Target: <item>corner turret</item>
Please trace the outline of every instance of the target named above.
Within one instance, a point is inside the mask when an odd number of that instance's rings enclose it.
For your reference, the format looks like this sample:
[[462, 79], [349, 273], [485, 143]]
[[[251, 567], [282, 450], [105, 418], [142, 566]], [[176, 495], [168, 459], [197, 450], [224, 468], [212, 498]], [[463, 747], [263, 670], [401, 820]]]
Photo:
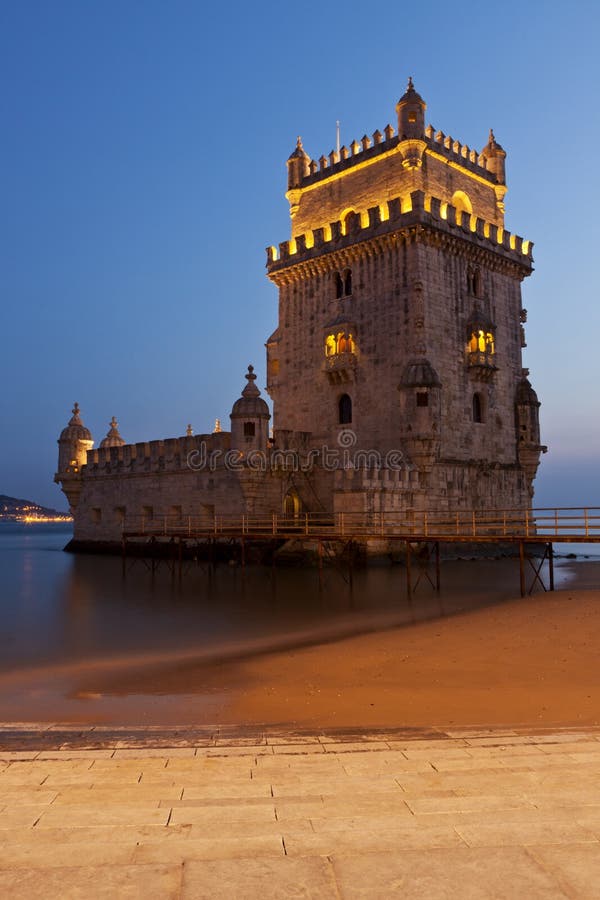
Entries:
[[411, 460], [426, 477], [439, 457], [440, 446], [441, 406], [441, 382], [438, 374], [427, 358], [417, 357], [408, 361], [403, 371], [398, 389], [400, 393], [401, 420], [404, 424], [402, 431], [402, 439]]
[[523, 376], [517, 387], [516, 396], [516, 403], [517, 449], [519, 461], [525, 470], [530, 497], [534, 496], [533, 483], [539, 464], [541, 454], [547, 452], [547, 447], [540, 444], [539, 409], [541, 405], [536, 393], [528, 379], [529, 369], [523, 369], [522, 374]]
[[413, 82], [410, 76], [408, 80], [407, 90], [397, 103], [396, 108], [398, 120], [398, 137], [400, 141], [407, 139], [423, 139], [425, 131], [425, 116], [426, 104], [420, 95], [415, 91]]
[[493, 129], [490, 129], [488, 142], [486, 146], [482, 149], [481, 154], [485, 162], [486, 169], [494, 174], [498, 183], [504, 185], [505, 183], [505, 166], [506, 152], [500, 144], [496, 141]]
[[253, 366], [249, 364], [247, 373], [245, 377], [248, 382], [242, 392], [241, 396], [234, 404], [230, 415], [231, 421], [231, 448], [245, 452], [255, 450], [266, 451], [268, 443], [268, 434], [270, 415], [267, 404], [260, 396], [260, 392], [255, 383], [256, 377]]
[[79, 405], [76, 401], [68, 424], [62, 431], [58, 440], [59, 451], [58, 462], [58, 470], [54, 478], [55, 483], [60, 483], [63, 491], [67, 497], [72, 513], [76, 506], [81, 490], [81, 468], [87, 464], [87, 452], [92, 449], [94, 443], [91, 433], [84, 425], [81, 419]]
[[298, 135], [296, 148], [287, 160], [288, 174], [288, 190], [299, 188], [303, 179], [310, 173], [310, 158], [303, 148], [301, 137]]
[[114, 415], [111, 420], [109, 430], [105, 438], [100, 442], [100, 448], [120, 447], [124, 445], [125, 443], [118, 430], [118, 423]]

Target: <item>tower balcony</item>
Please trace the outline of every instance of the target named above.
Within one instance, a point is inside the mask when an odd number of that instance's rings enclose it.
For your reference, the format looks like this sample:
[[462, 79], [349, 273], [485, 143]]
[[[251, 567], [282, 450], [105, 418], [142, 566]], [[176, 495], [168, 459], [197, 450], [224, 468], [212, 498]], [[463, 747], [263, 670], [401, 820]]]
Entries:
[[354, 374], [357, 363], [357, 354], [353, 351], [341, 351], [343, 352], [333, 353], [326, 356], [323, 367], [331, 384], [338, 384], [347, 383], [354, 380]]
[[468, 350], [466, 356], [468, 369], [472, 378], [477, 381], [488, 382], [493, 378], [494, 374], [497, 370], [495, 363], [495, 356], [493, 352], [489, 350], [484, 351], [478, 350]]

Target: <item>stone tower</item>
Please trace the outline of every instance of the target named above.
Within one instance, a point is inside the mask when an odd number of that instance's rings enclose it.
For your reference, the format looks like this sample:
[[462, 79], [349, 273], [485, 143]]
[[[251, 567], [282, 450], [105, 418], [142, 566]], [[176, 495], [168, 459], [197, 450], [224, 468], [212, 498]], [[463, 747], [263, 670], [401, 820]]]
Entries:
[[[291, 219], [291, 239], [268, 249], [267, 273], [279, 290], [279, 322], [267, 345], [267, 389], [273, 401], [275, 445], [309, 440], [312, 447], [337, 446], [341, 429], [353, 429], [356, 449], [384, 454], [399, 449], [414, 474], [395, 507], [425, 509], [525, 507], [531, 503], [532, 484], [543, 447], [539, 439], [538, 401], [522, 367], [523, 326], [521, 281], [532, 272], [532, 244], [504, 229], [505, 153], [492, 132], [481, 153], [424, 123], [426, 105], [411, 81], [396, 106], [397, 132], [392, 125], [312, 161], [299, 141], [288, 161], [288, 191]], [[362, 508], [383, 508], [374, 498], [383, 475], [373, 470], [364, 491], [352, 487], [353, 505]], [[334, 497], [334, 508], [344, 508], [344, 497]]]

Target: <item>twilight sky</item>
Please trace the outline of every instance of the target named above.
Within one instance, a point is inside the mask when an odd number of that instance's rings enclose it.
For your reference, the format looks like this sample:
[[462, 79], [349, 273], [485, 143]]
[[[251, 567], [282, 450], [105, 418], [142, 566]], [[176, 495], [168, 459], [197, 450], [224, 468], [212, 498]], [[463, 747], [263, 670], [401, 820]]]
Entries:
[[217, 416], [228, 429], [230, 408], [243, 386], [247, 363], [255, 363], [261, 388], [265, 382], [264, 342], [276, 325], [276, 291], [265, 278], [265, 247], [290, 236], [285, 163], [298, 133], [315, 159], [335, 146], [335, 119], [340, 119], [343, 144], [395, 121], [394, 108], [410, 73], [427, 104], [427, 122], [480, 150], [492, 125], [507, 154], [506, 228], [534, 241], [535, 274], [524, 283], [524, 304], [529, 312], [524, 362], [541, 399], [542, 440], [550, 446], [537, 481], [536, 505], [600, 504], [600, 371], [598, 279], [600, 194], [600, 125], [598, 115], [600, 13], [596, 2], [507, 2], [500, 4], [400, 3], [396, 0], [332, 3], [231, 2], [219, 4], [160, 0], [0, 2], [0, 282], [1, 298], [0, 491], [66, 509], [64, 497], [53, 483], [58, 436], [76, 399], [97, 442], [106, 434], [111, 415], [117, 416], [124, 439], [134, 441], [181, 435], [189, 421], [197, 432], [210, 431]]

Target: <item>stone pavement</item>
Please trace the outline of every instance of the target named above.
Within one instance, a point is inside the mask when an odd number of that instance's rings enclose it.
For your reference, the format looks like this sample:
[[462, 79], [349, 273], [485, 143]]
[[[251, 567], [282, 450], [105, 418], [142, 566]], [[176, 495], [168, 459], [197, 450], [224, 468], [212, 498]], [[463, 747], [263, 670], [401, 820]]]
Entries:
[[600, 728], [539, 730], [403, 731], [294, 733], [278, 730], [197, 729], [193, 730], [93, 728], [0, 725], [0, 896], [13, 900], [42, 898], [212, 898], [414, 898], [495, 898], [599, 898], [600, 892]]

